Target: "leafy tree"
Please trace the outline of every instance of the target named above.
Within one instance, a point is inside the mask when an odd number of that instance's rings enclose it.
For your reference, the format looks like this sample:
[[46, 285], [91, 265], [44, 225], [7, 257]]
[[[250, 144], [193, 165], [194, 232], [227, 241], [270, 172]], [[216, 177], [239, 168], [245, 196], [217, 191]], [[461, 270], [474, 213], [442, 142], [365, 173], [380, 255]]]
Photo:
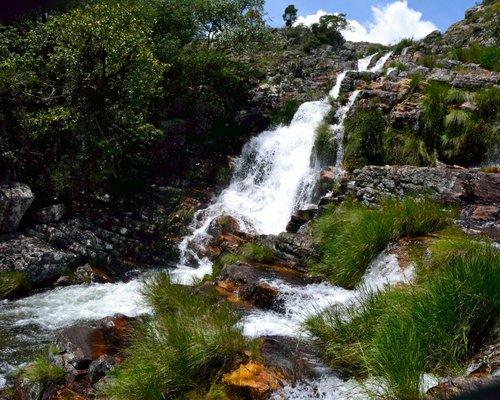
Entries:
[[297, 19], [297, 14], [298, 10], [293, 4], [289, 4], [285, 9], [283, 16], [283, 21], [284, 19], [286, 27], [291, 27], [293, 24]]
[[[143, 5], [138, 0], [95, 3], [49, 19], [46, 24], [39, 25], [22, 39], [25, 47], [0, 66], [7, 83], [2, 88], [1, 99], [11, 96], [15, 102], [3, 115], [3, 147], [12, 150], [14, 144], [22, 139], [25, 151], [16, 157], [18, 171], [31, 178], [35, 187], [45, 186], [57, 191], [69, 192], [76, 188], [96, 189], [109, 180], [134, 176], [146, 159], [146, 147], [157, 131], [146, 121], [149, 102], [158, 91], [163, 67], [152, 55], [151, 25], [142, 17]], [[4, 163], [8, 161], [4, 150]]]

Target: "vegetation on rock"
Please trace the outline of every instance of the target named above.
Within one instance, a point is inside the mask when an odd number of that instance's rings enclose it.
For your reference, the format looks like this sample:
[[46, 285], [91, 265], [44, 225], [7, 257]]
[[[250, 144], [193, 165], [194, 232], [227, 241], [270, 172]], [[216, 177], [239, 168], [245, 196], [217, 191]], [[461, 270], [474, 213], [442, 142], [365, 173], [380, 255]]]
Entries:
[[175, 284], [171, 281], [167, 274], [161, 273], [145, 283], [145, 295], [153, 310], [153, 316], [143, 325], [137, 327], [127, 351], [127, 358], [110, 376], [109, 385], [103, 390], [103, 395], [116, 399], [145, 399], [149, 400], [178, 397], [205, 384], [207, 389], [227, 371], [241, 354], [244, 348], [244, 340], [240, 329], [235, 325], [240, 317], [226, 304], [216, 304], [215, 299], [193, 295], [192, 288]]
[[421, 374], [430, 373], [445, 375], [461, 371], [462, 365], [479, 347], [495, 321], [500, 315], [500, 290], [498, 278], [500, 271], [500, 251], [485, 240], [471, 239], [453, 230], [433, 241], [428, 249], [430, 257], [422, 259], [418, 284], [406, 287], [388, 289], [360, 299], [358, 305], [347, 307], [334, 307], [319, 315], [310, 318], [305, 326], [324, 346], [326, 360], [334, 367], [351, 376], [365, 377], [369, 374], [382, 377], [388, 382], [386, 395], [392, 398], [421, 399]]
[[313, 262], [310, 270], [312, 274], [323, 276], [333, 283], [348, 288], [353, 288], [359, 283], [366, 269], [379, 253], [386, 248], [389, 243], [403, 236], [418, 236], [441, 229], [450, 222], [451, 213], [443, 208], [441, 204], [427, 198], [416, 198], [408, 197], [402, 201], [388, 199], [382, 202], [379, 208], [372, 209], [355, 202], [346, 202], [337, 208], [331, 206], [313, 222], [313, 236], [317, 239], [320, 256], [320, 262]]
[[0, 299], [14, 297], [12, 296], [21, 295], [27, 293], [30, 289], [30, 285], [25, 273], [22, 271], [11, 271], [0, 273]]

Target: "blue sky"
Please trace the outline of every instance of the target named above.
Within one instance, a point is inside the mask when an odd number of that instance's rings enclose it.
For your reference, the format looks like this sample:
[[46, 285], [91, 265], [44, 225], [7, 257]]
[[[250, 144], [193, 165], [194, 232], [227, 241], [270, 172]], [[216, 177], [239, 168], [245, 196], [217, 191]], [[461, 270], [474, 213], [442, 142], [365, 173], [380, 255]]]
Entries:
[[[334, 13], [338, 12], [347, 14], [347, 18], [353, 21], [354, 33], [349, 34], [348, 40], [365, 40], [389, 43], [394, 42], [404, 37], [412, 37], [416, 39], [423, 37], [436, 28], [443, 32], [453, 23], [463, 19], [465, 11], [476, 4], [476, 0], [342, 0], [266, 0], [266, 9], [271, 26], [283, 26], [282, 14], [288, 4], [294, 4], [298, 11], [298, 15], [302, 17], [310, 16], [300, 20], [306, 24], [315, 20], [325, 13]], [[318, 14], [319, 9], [324, 12]]]

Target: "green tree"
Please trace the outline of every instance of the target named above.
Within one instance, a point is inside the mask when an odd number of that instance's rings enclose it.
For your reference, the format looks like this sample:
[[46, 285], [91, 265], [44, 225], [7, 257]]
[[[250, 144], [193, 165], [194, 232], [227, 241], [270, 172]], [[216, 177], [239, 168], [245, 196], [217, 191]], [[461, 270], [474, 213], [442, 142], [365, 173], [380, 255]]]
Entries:
[[[3, 112], [4, 153], [12, 157], [13, 145], [22, 141], [24, 152], [16, 154], [17, 170], [30, 177], [34, 186], [69, 193], [76, 188], [95, 189], [112, 180], [127, 177], [133, 177], [147, 159], [146, 150], [156, 131], [147, 121], [149, 103], [158, 91], [164, 65], [160, 64], [152, 54], [151, 24], [143, 18], [144, 5], [138, 1], [111, 1], [96, 3], [50, 18], [47, 23], [39, 25], [20, 40], [24, 47], [0, 65], [0, 71], [6, 79], [1, 95], [2, 100], [10, 97], [15, 101], [11, 108]], [[10, 163], [4, 155], [4, 162]], [[12, 128], [7, 122], [13, 122]]]
[[293, 24], [297, 19], [297, 14], [298, 10], [293, 4], [289, 4], [285, 9], [283, 16], [283, 21], [284, 19], [286, 27], [291, 27]]

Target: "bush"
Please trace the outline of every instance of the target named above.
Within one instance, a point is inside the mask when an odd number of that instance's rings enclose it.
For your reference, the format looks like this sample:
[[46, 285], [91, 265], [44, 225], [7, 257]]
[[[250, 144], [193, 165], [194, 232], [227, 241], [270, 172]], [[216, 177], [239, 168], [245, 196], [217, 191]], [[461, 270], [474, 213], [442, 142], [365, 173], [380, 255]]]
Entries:
[[21, 271], [10, 271], [8, 272], [0, 273], [0, 299], [4, 298], [8, 298], [25, 293], [29, 292], [30, 288], [30, 284], [27, 278], [25, 273]]
[[412, 45], [413, 43], [413, 39], [411, 38], [403, 38], [401, 41], [396, 44], [392, 46], [392, 50], [394, 53], [394, 55], [400, 55], [403, 51], [406, 48]]
[[324, 344], [326, 357], [332, 367], [337, 368], [350, 375], [363, 376], [370, 374], [383, 377], [388, 383], [387, 398], [420, 399], [420, 381], [423, 373], [455, 374], [464, 362], [477, 350], [500, 314], [500, 251], [484, 241], [474, 241], [456, 233], [436, 241], [430, 247], [430, 257], [426, 263], [426, 274], [414, 288], [393, 288], [385, 292], [374, 294], [354, 308], [333, 308], [307, 321], [306, 328]]
[[358, 107], [350, 117], [345, 120], [345, 146], [344, 165], [347, 170], [351, 171], [369, 164], [380, 165], [383, 161], [383, 154], [382, 150], [383, 134], [387, 125], [381, 111], [374, 107], [363, 109]]
[[293, 117], [298, 109], [300, 105], [300, 101], [296, 99], [292, 98], [286, 98], [282, 107], [278, 109], [273, 110], [270, 116], [271, 122], [274, 125], [283, 124], [288, 125], [292, 121]]
[[173, 284], [167, 274], [161, 273], [147, 282], [145, 286], [145, 295], [154, 312], [154, 317], [150, 319], [142, 326], [137, 327], [126, 353], [125, 361], [112, 372], [110, 382], [103, 391], [103, 395], [118, 399], [138, 399], [151, 400], [169, 398], [176, 398], [191, 390], [216, 381], [233, 364], [245, 347], [241, 329], [235, 326], [239, 318], [225, 303], [216, 305], [214, 300], [194, 295], [191, 288]]
[[409, 197], [403, 201], [395, 200], [384, 200], [379, 209], [371, 209], [358, 203], [346, 203], [336, 209], [332, 208], [318, 218], [313, 225], [313, 234], [319, 243], [321, 261], [312, 265], [311, 273], [315, 275], [322, 275], [328, 278], [331, 282], [347, 288], [353, 288], [359, 283], [367, 267], [390, 242], [407, 235], [411, 236], [420, 235], [440, 229], [449, 223], [449, 213], [442, 209], [441, 205], [429, 199], [416, 199]]

